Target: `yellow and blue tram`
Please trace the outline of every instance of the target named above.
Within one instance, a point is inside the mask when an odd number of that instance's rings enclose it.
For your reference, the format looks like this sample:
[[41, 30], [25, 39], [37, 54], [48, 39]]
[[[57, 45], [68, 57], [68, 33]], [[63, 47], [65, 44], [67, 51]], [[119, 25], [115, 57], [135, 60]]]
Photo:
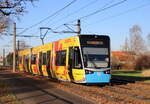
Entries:
[[73, 82], [78, 83], [109, 83], [111, 78], [111, 74], [110, 73], [111, 69], [110, 58], [110, 39], [108, 36], [102, 35], [78, 35], [69, 38], [46, 44], [28, 49], [23, 50], [19, 51], [18, 56], [19, 54], [19, 70], [22, 71], [44, 76], [46, 76], [60, 80]]

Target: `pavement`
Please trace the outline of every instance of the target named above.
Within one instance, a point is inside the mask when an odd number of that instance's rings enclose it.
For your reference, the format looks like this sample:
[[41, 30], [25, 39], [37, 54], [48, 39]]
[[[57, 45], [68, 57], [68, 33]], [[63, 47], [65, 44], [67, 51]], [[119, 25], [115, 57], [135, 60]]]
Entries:
[[0, 71], [0, 79], [7, 80], [9, 83], [9, 87], [11, 87], [13, 93], [16, 95], [17, 99], [25, 104], [93, 104], [93, 102], [89, 101], [89, 100], [77, 95], [66, 92], [61, 89], [59, 89], [49, 85], [43, 81], [37, 81], [37, 80], [33, 78], [29, 78], [21, 75], [17, 73], [13, 73], [10, 71]]

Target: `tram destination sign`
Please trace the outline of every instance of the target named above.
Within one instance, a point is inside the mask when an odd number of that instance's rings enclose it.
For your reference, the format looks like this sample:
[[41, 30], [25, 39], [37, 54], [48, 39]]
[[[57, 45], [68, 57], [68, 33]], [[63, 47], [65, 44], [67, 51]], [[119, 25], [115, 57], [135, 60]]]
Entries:
[[102, 41], [87, 41], [87, 44], [96, 45], [103, 45], [105, 43]]

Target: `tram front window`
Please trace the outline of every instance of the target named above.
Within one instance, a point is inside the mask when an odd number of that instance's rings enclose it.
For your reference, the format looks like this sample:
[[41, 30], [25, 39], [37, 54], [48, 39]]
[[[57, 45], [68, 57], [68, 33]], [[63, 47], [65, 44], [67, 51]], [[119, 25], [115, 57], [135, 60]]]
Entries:
[[88, 68], [95, 68], [93, 69], [98, 68], [104, 68], [109, 67], [109, 55], [108, 48], [102, 48], [88, 47], [84, 47], [83, 50], [84, 62], [84, 66]]
[[96, 69], [105, 68], [109, 68], [110, 66], [110, 40], [108, 36], [100, 35], [81, 35], [80, 37], [80, 41], [82, 52], [83, 60], [85, 69], [86, 68]]

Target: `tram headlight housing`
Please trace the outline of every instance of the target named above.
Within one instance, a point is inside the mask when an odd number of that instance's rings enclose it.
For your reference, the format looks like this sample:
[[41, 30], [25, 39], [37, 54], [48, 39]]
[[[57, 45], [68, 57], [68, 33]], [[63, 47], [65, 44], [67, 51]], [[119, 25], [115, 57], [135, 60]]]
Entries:
[[109, 62], [109, 58], [105, 58], [105, 61], [108, 62]]
[[103, 72], [106, 74], [110, 74], [112, 72], [109, 70]]
[[93, 74], [94, 72], [89, 70], [85, 70], [85, 74]]

